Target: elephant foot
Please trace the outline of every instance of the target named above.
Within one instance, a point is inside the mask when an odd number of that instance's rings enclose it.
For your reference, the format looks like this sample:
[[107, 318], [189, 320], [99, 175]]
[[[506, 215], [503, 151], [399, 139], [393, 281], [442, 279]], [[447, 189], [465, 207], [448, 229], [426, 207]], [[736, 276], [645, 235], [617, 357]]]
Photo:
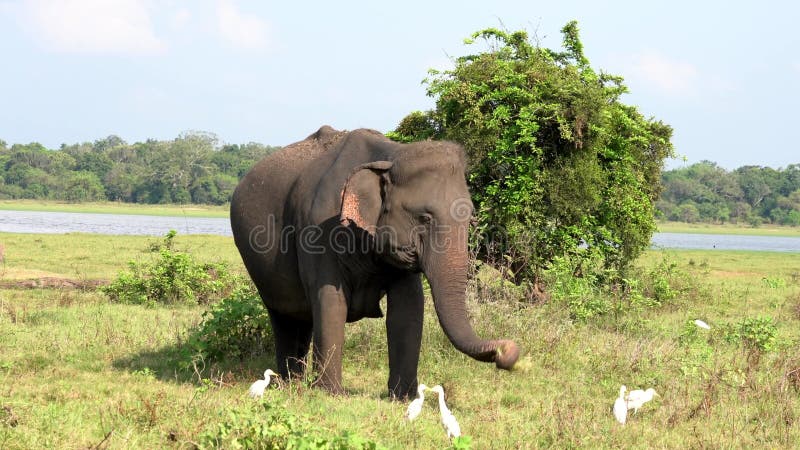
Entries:
[[286, 385], [290, 385], [294, 383], [302, 383], [305, 375], [302, 370], [293, 371], [291, 370], [287, 370], [282, 373], [278, 373], [280, 381]]
[[318, 378], [315, 382], [312, 383], [312, 387], [323, 389], [333, 396], [344, 396], [346, 393], [340, 382], [333, 382], [329, 380], [323, 380], [322, 378]]
[[389, 387], [389, 395], [390, 399], [400, 401], [405, 401], [411, 398], [416, 396], [417, 392], [417, 385], [415, 384], [414, 386], [394, 387], [396, 388]]

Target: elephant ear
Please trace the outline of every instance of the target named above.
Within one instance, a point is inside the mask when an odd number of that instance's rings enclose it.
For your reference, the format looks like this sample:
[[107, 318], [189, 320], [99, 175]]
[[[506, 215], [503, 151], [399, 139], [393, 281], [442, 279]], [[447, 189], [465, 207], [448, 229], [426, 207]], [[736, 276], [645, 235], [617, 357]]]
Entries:
[[393, 166], [391, 161], [376, 161], [364, 164], [355, 168], [348, 177], [342, 191], [342, 201], [340, 215], [340, 223], [347, 227], [352, 223], [374, 235], [383, 202], [384, 192], [384, 183], [388, 181], [387, 172]]

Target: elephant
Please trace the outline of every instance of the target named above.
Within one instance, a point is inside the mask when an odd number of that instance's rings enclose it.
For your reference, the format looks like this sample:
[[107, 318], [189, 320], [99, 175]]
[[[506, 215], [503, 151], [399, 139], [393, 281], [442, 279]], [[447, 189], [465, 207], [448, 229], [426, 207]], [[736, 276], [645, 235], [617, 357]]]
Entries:
[[423, 323], [424, 298], [421, 274], [427, 276], [438, 320], [448, 338], [458, 350], [479, 361], [492, 362], [500, 369], [512, 370], [520, 351], [513, 340], [483, 340], [478, 338], [469, 321], [466, 308], [466, 291], [469, 263], [467, 235], [473, 208], [465, 178], [466, 162], [463, 148], [456, 143], [435, 141], [396, 143], [375, 130], [361, 129], [343, 133], [325, 125], [305, 139], [264, 157], [242, 178], [231, 197], [230, 218], [235, 244], [268, 312], [274, 336], [278, 372], [283, 378], [304, 371], [313, 336], [314, 384], [334, 394], [342, 394], [342, 357], [345, 323], [384, 316], [379, 303], [385, 294], [389, 369], [388, 387], [391, 398], [406, 398], [416, 392]]

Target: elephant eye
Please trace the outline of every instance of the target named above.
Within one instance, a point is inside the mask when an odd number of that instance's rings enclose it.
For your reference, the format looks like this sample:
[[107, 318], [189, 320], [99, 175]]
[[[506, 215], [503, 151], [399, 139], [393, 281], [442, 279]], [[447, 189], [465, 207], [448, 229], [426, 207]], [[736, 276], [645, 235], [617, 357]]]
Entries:
[[419, 215], [419, 219], [420, 223], [424, 224], [428, 224], [432, 222], [433, 219], [431, 214], [425, 213], [424, 213]]

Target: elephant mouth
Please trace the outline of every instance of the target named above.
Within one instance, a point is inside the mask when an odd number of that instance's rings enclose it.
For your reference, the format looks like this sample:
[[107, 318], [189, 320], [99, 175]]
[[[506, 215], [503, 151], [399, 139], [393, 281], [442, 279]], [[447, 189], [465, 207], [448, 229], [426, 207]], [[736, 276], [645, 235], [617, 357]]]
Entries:
[[421, 268], [416, 246], [412, 245], [395, 247], [389, 254], [389, 260], [391, 264], [401, 269], [416, 272], [420, 272]]

